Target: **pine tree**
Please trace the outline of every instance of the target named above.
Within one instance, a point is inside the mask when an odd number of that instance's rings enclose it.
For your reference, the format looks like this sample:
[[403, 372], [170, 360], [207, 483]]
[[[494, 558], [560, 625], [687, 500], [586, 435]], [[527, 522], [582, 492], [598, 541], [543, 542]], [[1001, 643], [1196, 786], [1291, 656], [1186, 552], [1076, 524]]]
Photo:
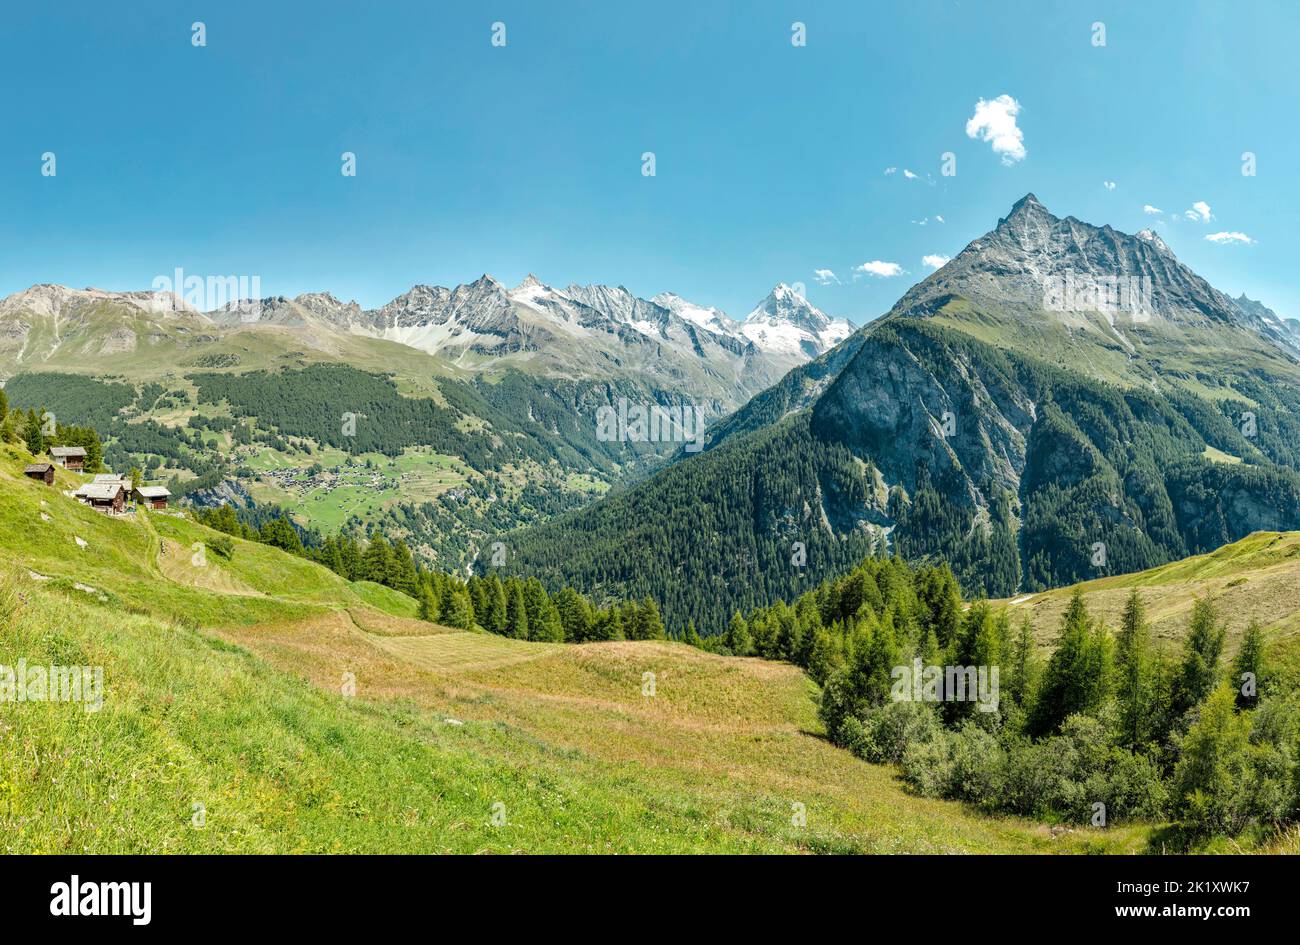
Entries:
[[416, 594], [417, 578], [417, 571], [409, 547], [404, 540], [399, 538], [392, 544], [391, 581], [390, 587], [412, 595]]
[[699, 635], [693, 619], [688, 621], [686, 628], [682, 636], [682, 642], [694, 647], [701, 647], [703, 642]]
[[551, 642], [556, 643], [564, 641], [564, 631], [558, 610], [540, 582], [535, 578], [529, 578], [524, 585], [524, 597], [529, 629], [529, 639], [540, 642]]
[[926, 622], [934, 631], [941, 646], [949, 646], [958, 631], [961, 622], [962, 604], [959, 585], [946, 562], [939, 567], [926, 569], [917, 575], [917, 594], [924, 609]]
[[1042, 670], [1033, 636], [1032, 621], [1027, 613], [1021, 620], [1010, 647], [1008, 680], [1006, 684], [1007, 694], [1015, 705], [1026, 711], [1031, 707], [1036, 693]]
[[752, 641], [747, 623], [737, 610], [733, 615], [727, 630], [725, 640], [727, 648], [734, 654], [741, 656], [748, 655], [752, 648]]
[[1081, 590], [1077, 586], [1063, 618], [1059, 642], [1048, 663], [1030, 724], [1032, 733], [1039, 736], [1053, 734], [1069, 716], [1076, 713], [1091, 714], [1099, 709], [1111, 687], [1113, 667], [1113, 648], [1104, 627], [1095, 627], [1087, 612]]
[[1201, 598], [1194, 602], [1185, 644], [1183, 660], [1175, 686], [1172, 707], [1176, 717], [1181, 717], [1205, 699], [1217, 684], [1219, 673], [1219, 662], [1226, 634], [1216, 607], [1210, 598]]
[[1212, 691], [1205, 700], [1198, 718], [1182, 741], [1182, 752], [1174, 774], [1174, 794], [1176, 811], [1188, 826], [1200, 832], [1236, 833], [1242, 828], [1250, 800], [1248, 786], [1250, 763], [1250, 717], [1236, 711], [1233, 691], [1225, 682]]
[[1259, 696], [1263, 692], [1268, 682], [1265, 660], [1265, 646], [1262, 627], [1253, 619], [1244, 633], [1234, 665], [1232, 683], [1236, 688], [1236, 706], [1242, 710], [1256, 708]]
[[467, 585], [476, 615], [486, 615], [488, 607], [488, 582], [483, 578], [476, 575], [470, 578]]
[[419, 619], [436, 623], [439, 615], [439, 604], [429, 584], [421, 584], [419, 598]]
[[286, 517], [282, 514], [264, 523], [258, 537], [259, 541], [300, 556], [304, 549], [297, 531]]
[[487, 584], [485, 594], [487, 606], [486, 611], [482, 616], [483, 625], [488, 631], [503, 635], [507, 633], [507, 599], [503, 583], [496, 574], [491, 574], [486, 578]]
[[361, 565], [361, 578], [388, 586], [393, 572], [393, 564], [391, 548], [381, 536], [372, 536], [362, 556]]
[[34, 458], [45, 451], [45, 443], [39, 421], [33, 412], [29, 412], [28, 419], [23, 431], [23, 436], [27, 450]]
[[350, 581], [360, 580], [362, 575], [362, 557], [359, 545], [356, 539], [350, 535], [345, 538], [340, 539], [339, 545], [340, 557], [342, 561], [342, 574]]
[[450, 596], [450, 604], [446, 618], [447, 624], [458, 629], [471, 630], [475, 629], [475, 618], [471, 599], [467, 588], [461, 587], [453, 592]]
[[839, 668], [842, 658], [836, 639], [826, 628], [819, 628], [811, 633], [812, 641], [806, 667], [808, 673], [812, 679], [822, 686], [835, 670]]
[[571, 642], [582, 642], [588, 639], [592, 617], [590, 605], [582, 595], [570, 587], [565, 587], [556, 597], [555, 601], [566, 641]]
[[1138, 750], [1150, 739], [1153, 716], [1153, 696], [1154, 668], [1149, 631], [1143, 604], [1135, 588], [1127, 600], [1117, 641], [1117, 689], [1119, 716], [1119, 744], [1132, 750]]
[[870, 705], [879, 706], [889, 701], [894, 679], [894, 669], [901, 661], [892, 614], [887, 612], [883, 620], [876, 620], [872, 615], [861, 621], [855, 636], [854, 652], [851, 667], [851, 677], [854, 692]]
[[527, 611], [521, 583], [512, 577], [507, 581], [506, 634], [511, 637], [518, 639], [528, 639], [529, 631]]
[[666, 629], [658, 605], [655, 600], [647, 596], [641, 602], [638, 611], [639, 639], [646, 640], [662, 640], [667, 638]]

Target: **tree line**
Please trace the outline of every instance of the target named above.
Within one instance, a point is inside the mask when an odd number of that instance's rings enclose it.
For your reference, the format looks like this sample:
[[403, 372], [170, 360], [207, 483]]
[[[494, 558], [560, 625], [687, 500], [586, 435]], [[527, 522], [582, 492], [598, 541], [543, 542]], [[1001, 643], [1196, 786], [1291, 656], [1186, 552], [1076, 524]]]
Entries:
[[85, 472], [98, 473], [103, 471], [103, 446], [97, 433], [92, 427], [67, 425], [55, 421], [52, 432], [47, 432], [49, 425], [43, 418], [47, 416], [47, 411], [11, 409], [6, 392], [0, 388], [0, 442], [22, 444], [33, 457], [38, 457], [56, 446], [78, 446], [86, 449]]
[[[790, 604], [780, 602], [732, 617], [723, 635], [701, 638], [689, 624], [683, 639], [711, 651], [792, 661], [823, 686], [819, 711], [832, 741], [871, 762], [897, 764], [906, 782], [921, 795], [962, 800], [992, 811], [1098, 826], [1130, 819], [1176, 821], [1175, 842], [1196, 843], [1214, 835], [1252, 834], [1259, 840], [1296, 819], [1300, 803], [1300, 702], [1257, 622], [1249, 625], [1230, 659], [1224, 616], [1211, 598], [1194, 601], [1179, 651], [1157, 648], [1139, 590], [1132, 590], [1116, 632], [1090, 614], [1083, 593], [1075, 588], [1049, 653], [1041, 655], [1028, 615], [1020, 620], [980, 599], [966, 606], [948, 565], [912, 567], [895, 558], [867, 560], [842, 578], [825, 582]], [[998, 668], [996, 705], [969, 697], [969, 678], [948, 669]], [[938, 668], [926, 690], [899, 685], [918, 665]]]
[[[651, 640], [668, 638], [657, 603], [649, 598], [600, 604], [569, 587], [551, 595], [536, 577], [500, 576], [495, 573], [467, 577], [430, 570], [417, 563], [406, 541], [372, 533], [364, 543], [351, 535], [320, 536], [295, 524], [283, 513], [263, 517], [260, 523], [251, 522], [229, 505], [194, 510], [195, 520], [225, 534], [266, 544], [322, 564], [349, 581], [369, 580], [408, 595], [417, 601], [419, 618], [460, 629], [485, 631], [522, 640], [577, 643], [610, 640]], [[233, 550], [226, 544], [214, 550], [228, 559]]]

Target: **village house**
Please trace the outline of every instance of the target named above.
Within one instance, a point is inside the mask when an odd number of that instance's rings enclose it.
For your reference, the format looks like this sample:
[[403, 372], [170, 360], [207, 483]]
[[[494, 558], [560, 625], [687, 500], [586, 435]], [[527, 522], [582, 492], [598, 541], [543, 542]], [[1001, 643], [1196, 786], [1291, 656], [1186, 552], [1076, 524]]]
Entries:
[[55, 446], [48, 451], [56, 464], [70, 470], [83, 470], [85, 463], [86, 452], [83, 447], [69, 446]]
[[133, 500], [146, 507], [155, 510], [165, 510], [168, 506], [168, 499], [171, 494], [164, 486], [140, 486], [133, 491], [132, 496]]
[[100, 511], [115, 513], [123, 512], [125, 508], [126, 490], [120, 481], [98, 483], [94, 482], [85, 484], [73, 493], [74, 497]]
[[25, 466], [24, 475], [42, 482], [48, 486], [52, 486], [54, 481], [54, 465], [50, 463], [38, 463]]

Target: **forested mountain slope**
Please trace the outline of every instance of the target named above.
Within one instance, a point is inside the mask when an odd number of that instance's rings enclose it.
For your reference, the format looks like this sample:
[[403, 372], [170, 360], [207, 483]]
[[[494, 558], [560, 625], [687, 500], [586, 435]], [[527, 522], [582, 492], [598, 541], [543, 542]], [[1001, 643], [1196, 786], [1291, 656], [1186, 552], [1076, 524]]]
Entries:
[[[589, 590], [662, 596], [670, 626], [694, 617], [704, 631], [720, 632], [730, 612], [772, 595], [790, 596], [804, 579], [831, 576], [861, 547], [949, 560], [968, 594], [1008, 595], [1156, 565], [1260, 531], [1300, 528], [1300, 370], [1296, 352], [1268, 321], [1207, 286], [1150, 233], [1131, 236], [1052, 216], [1030, 195], [996, 228], [903, 297], [892, 313], [791, 374], [718, 427], [709, 450], [595, 506], [516, 536], [517, 567]], [[1066, 270], [1094, 280], [1131, 276], [1144, 286], [1141, 309], [1062, 309], [1049, 293]]]

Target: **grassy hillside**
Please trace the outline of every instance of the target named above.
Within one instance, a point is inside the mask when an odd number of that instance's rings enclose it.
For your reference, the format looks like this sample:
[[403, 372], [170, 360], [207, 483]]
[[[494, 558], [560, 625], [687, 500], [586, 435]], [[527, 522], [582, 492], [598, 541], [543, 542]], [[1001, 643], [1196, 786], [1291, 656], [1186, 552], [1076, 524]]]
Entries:
[[6, 704], [0, 734], [0, 822], [5, 852], [443, 851], [616, 852], [1073, 852], [1143, 849], [1146, 830], [1058, 831], [1015, 818], [985, 818], [959, 805], [905, 794], [892, 769], [865, 764], [826, 743], [816, 718], [812, 684], [793, 666], [710, 655], [673, 642], [550, 646], [454, 631], [409, 619], [408, 605], [380, 587], [347, 583], [326, 570], [264, 546], [237, 541], [228, 562], [208, 549], [204, 566], [181, 556], [214, 533], [178, 517], [146, 513], [110, 519], [16, 473], [25, 457], [12, 449], [0, 454], [0, 565], [5, 566], [0, 661], [103, 666], [105, 702], [97, 713], [69, 703]]
[[[1230, 651], [1252, 619], [1259, 622], [1269, 636], [1280, 641], [1295, 638], [1300, 630], [1300, 532], [1258, 532], [1216, 550], [1145, 571], [1096, 579], [1082, 584], [1090, 611], [1116, 628], [1131, 588], [1137, 588], [1147, 608], [1154, 638], [1167, 644], [1177, 641], [1185, 631], [1194, 599], [1213, 595], [1225, 616]], [[1029, 613], [1039, 642], [1053, 641], [1073, 590], [1068, 587], [1010, 599], [1013, 612]]]

